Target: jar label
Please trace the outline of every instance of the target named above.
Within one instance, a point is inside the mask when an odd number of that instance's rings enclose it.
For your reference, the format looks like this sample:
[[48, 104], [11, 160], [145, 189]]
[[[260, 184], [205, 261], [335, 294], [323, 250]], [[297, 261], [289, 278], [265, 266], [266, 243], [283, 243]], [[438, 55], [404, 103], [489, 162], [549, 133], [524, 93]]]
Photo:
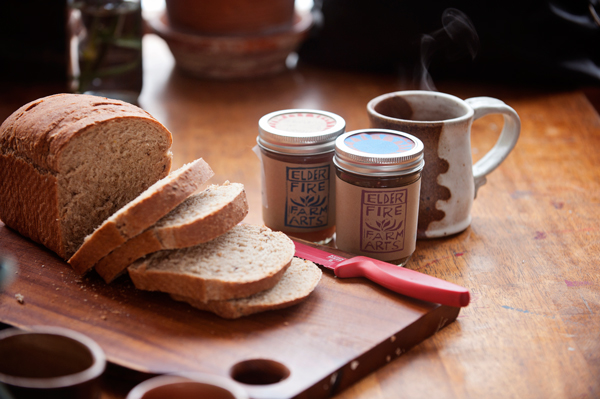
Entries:
[[316, 167], [286, 167], [286, 204], [284, 225], [287, 227], [297, 227], [301, 228], [312, 227], [325, 227], [328, 223], [330, 168], [330, 164]]
[[265, 224], [273, 229], [290, 232], [307, 232], [324, 229], [335, 225], [335, 197], [334, 180], [330, 179], [332, 169], [332, 162], [313, 164], [293, 164], [279, 161], [263, 155], [264, 180], [263, 217]]
[[339, 249], [357, 254], [368, 256], [387, 261], [400, 259], [411, 255], [416, 247], [416, 238], [420, 184], [420, 179], [407, 186], [392, 188], [368, 188], [356, 186], [336, 178], [336, 194], [339, 199], [337, 206], [338, 215], [346, 215], [338, 218], [336, 244]]
[[399, 251], [403, 250], [405, 245], [406, 209], [407, 203], [406, 199], [407, 193], [407, 189], [392, 190], [394, 191], [384, 192], [369, 190], [362, 190], [361, 197], [361, 209], [360, 220], [361, 218], [360, 248], [362, 251], [383, 253]]

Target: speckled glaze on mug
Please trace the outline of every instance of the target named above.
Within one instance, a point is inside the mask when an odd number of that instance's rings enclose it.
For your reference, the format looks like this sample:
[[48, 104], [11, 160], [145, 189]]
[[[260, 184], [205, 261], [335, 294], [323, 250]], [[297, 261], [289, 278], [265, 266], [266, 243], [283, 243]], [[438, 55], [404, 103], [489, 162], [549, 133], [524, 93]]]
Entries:
[[[414, 135], [425, 144], [425, 166], [422, 177], [417, 235], [419, 239], [442, 237], [458, 233], [466, 229], [471, 224], [471, 208], [479, 187], [486, 183], [486, 176], [500, 165], [514, 147], [520, 134], [520, 120], [516, 112], [502, 101], [488, 97], [479, 97], [463, 100], [452, 95], [431, 91], [402, 91], [385, 94], [375, 98], [368, 103], [367, 108], [372, 127], [398, 130]], [[502, 114], [504, 118], [504, 127], [496, 144], [487, 154], [474, 165], [471, 156], [471, 126], [473, 121], [488, 114]]]

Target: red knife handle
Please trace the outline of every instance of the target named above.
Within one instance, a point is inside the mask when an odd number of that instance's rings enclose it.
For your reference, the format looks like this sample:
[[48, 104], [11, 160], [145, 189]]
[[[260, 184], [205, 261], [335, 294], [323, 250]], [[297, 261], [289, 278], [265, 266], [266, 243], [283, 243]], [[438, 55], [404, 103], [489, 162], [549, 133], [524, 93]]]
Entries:
[[419, 272], [385, 262], [366, 257], [357, 256], [339, 263], [335, 268], [335, 274], [339, 277], [364, 277], [395, 292], [426, 301], [457, 307], [464, 307], [468, 305], [470, 300], [470, 292], [465, 288], [457, 285]]

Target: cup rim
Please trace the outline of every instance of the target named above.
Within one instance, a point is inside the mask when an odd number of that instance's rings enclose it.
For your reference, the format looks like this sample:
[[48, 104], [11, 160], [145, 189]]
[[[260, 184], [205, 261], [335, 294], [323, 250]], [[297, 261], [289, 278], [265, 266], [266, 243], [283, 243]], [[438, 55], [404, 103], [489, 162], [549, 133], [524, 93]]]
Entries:
[[[392, 122], [396, 121], [400, 121], [417, 125], [431, 125], [445, 123], [454, 123], [463, 121], [473, 117], [474, 113], [473, 109], [466, 102], [466, 101], [456, 96], [446, 93], [436, 91], [420, 90], [402, 90], [383, 94], [374, 98], [368, 102], [367, 107], [368, 113], [379, 118]], [[383, 101], [395, 97], [418, 96], [433, 96], [431, 95], [439, 96], [458, 104], [466, 109], [466, 113], [458, 117], [445, 119], [426, 121], [414, 120], [390, 117], [380, 113], [375, 110], [376, 106]]]
[[68, 329], [60, 327], [48, 326], [33, 326], [26, 329], [12, 328], [0, 331], [0, 340], [13, 336], [35, 334], [41, 334], [61, 336], [74, 340], [86, 347], [92, 356], [93, 362], [89, 368], [76, 373], [63, 376], [47, 378], [39, 378], [17, 377], [8, 374], [0, 373], [0, 382], [17, 387], [25, 388], [46, 389], [62, 388], [77, 385], [94, 379], [100, 376], [104, 372], [106, 365], [106, 357], [103, 350], [95, 341], [81, 333]]
[[200, 373], [176, 373], [172, 374], [167, 374], [156, 376], [142, 382], [134, 387], [128, 394], [126, 399], [142, 399], [144, 395], [154, 389], [162, 386], [184, 382], [195, 382], [219, 387], [231, 393], [237, 399], [249, 399], [248, 393], [240, 386], [236, 383], [220, 376]]

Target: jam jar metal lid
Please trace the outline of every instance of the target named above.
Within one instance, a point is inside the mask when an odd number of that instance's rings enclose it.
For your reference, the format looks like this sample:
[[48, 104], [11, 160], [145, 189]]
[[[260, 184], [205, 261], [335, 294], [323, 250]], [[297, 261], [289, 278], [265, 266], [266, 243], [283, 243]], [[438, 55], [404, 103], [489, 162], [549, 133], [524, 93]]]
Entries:
[[422, 170], [424, 166], [424, 145], [418, 138], [403, 132], [385, 129], [363, 129], [345, 133], [336, 139], [335, 148], [334, 164], [341, 169], [355, 174], [364, 175], [387, 176], [408, 174]]
[[308, 109], [289, 109], [270, 113], [262, 117], [259, 121], [259, 134], [257, 141], [260, 147], [282, 154], [301, 155], [309, 154], [314, 155], [333, 151], [335, 147], [335, 139], [345, 131], [345, 119], [333, 113], [325, 111]]

